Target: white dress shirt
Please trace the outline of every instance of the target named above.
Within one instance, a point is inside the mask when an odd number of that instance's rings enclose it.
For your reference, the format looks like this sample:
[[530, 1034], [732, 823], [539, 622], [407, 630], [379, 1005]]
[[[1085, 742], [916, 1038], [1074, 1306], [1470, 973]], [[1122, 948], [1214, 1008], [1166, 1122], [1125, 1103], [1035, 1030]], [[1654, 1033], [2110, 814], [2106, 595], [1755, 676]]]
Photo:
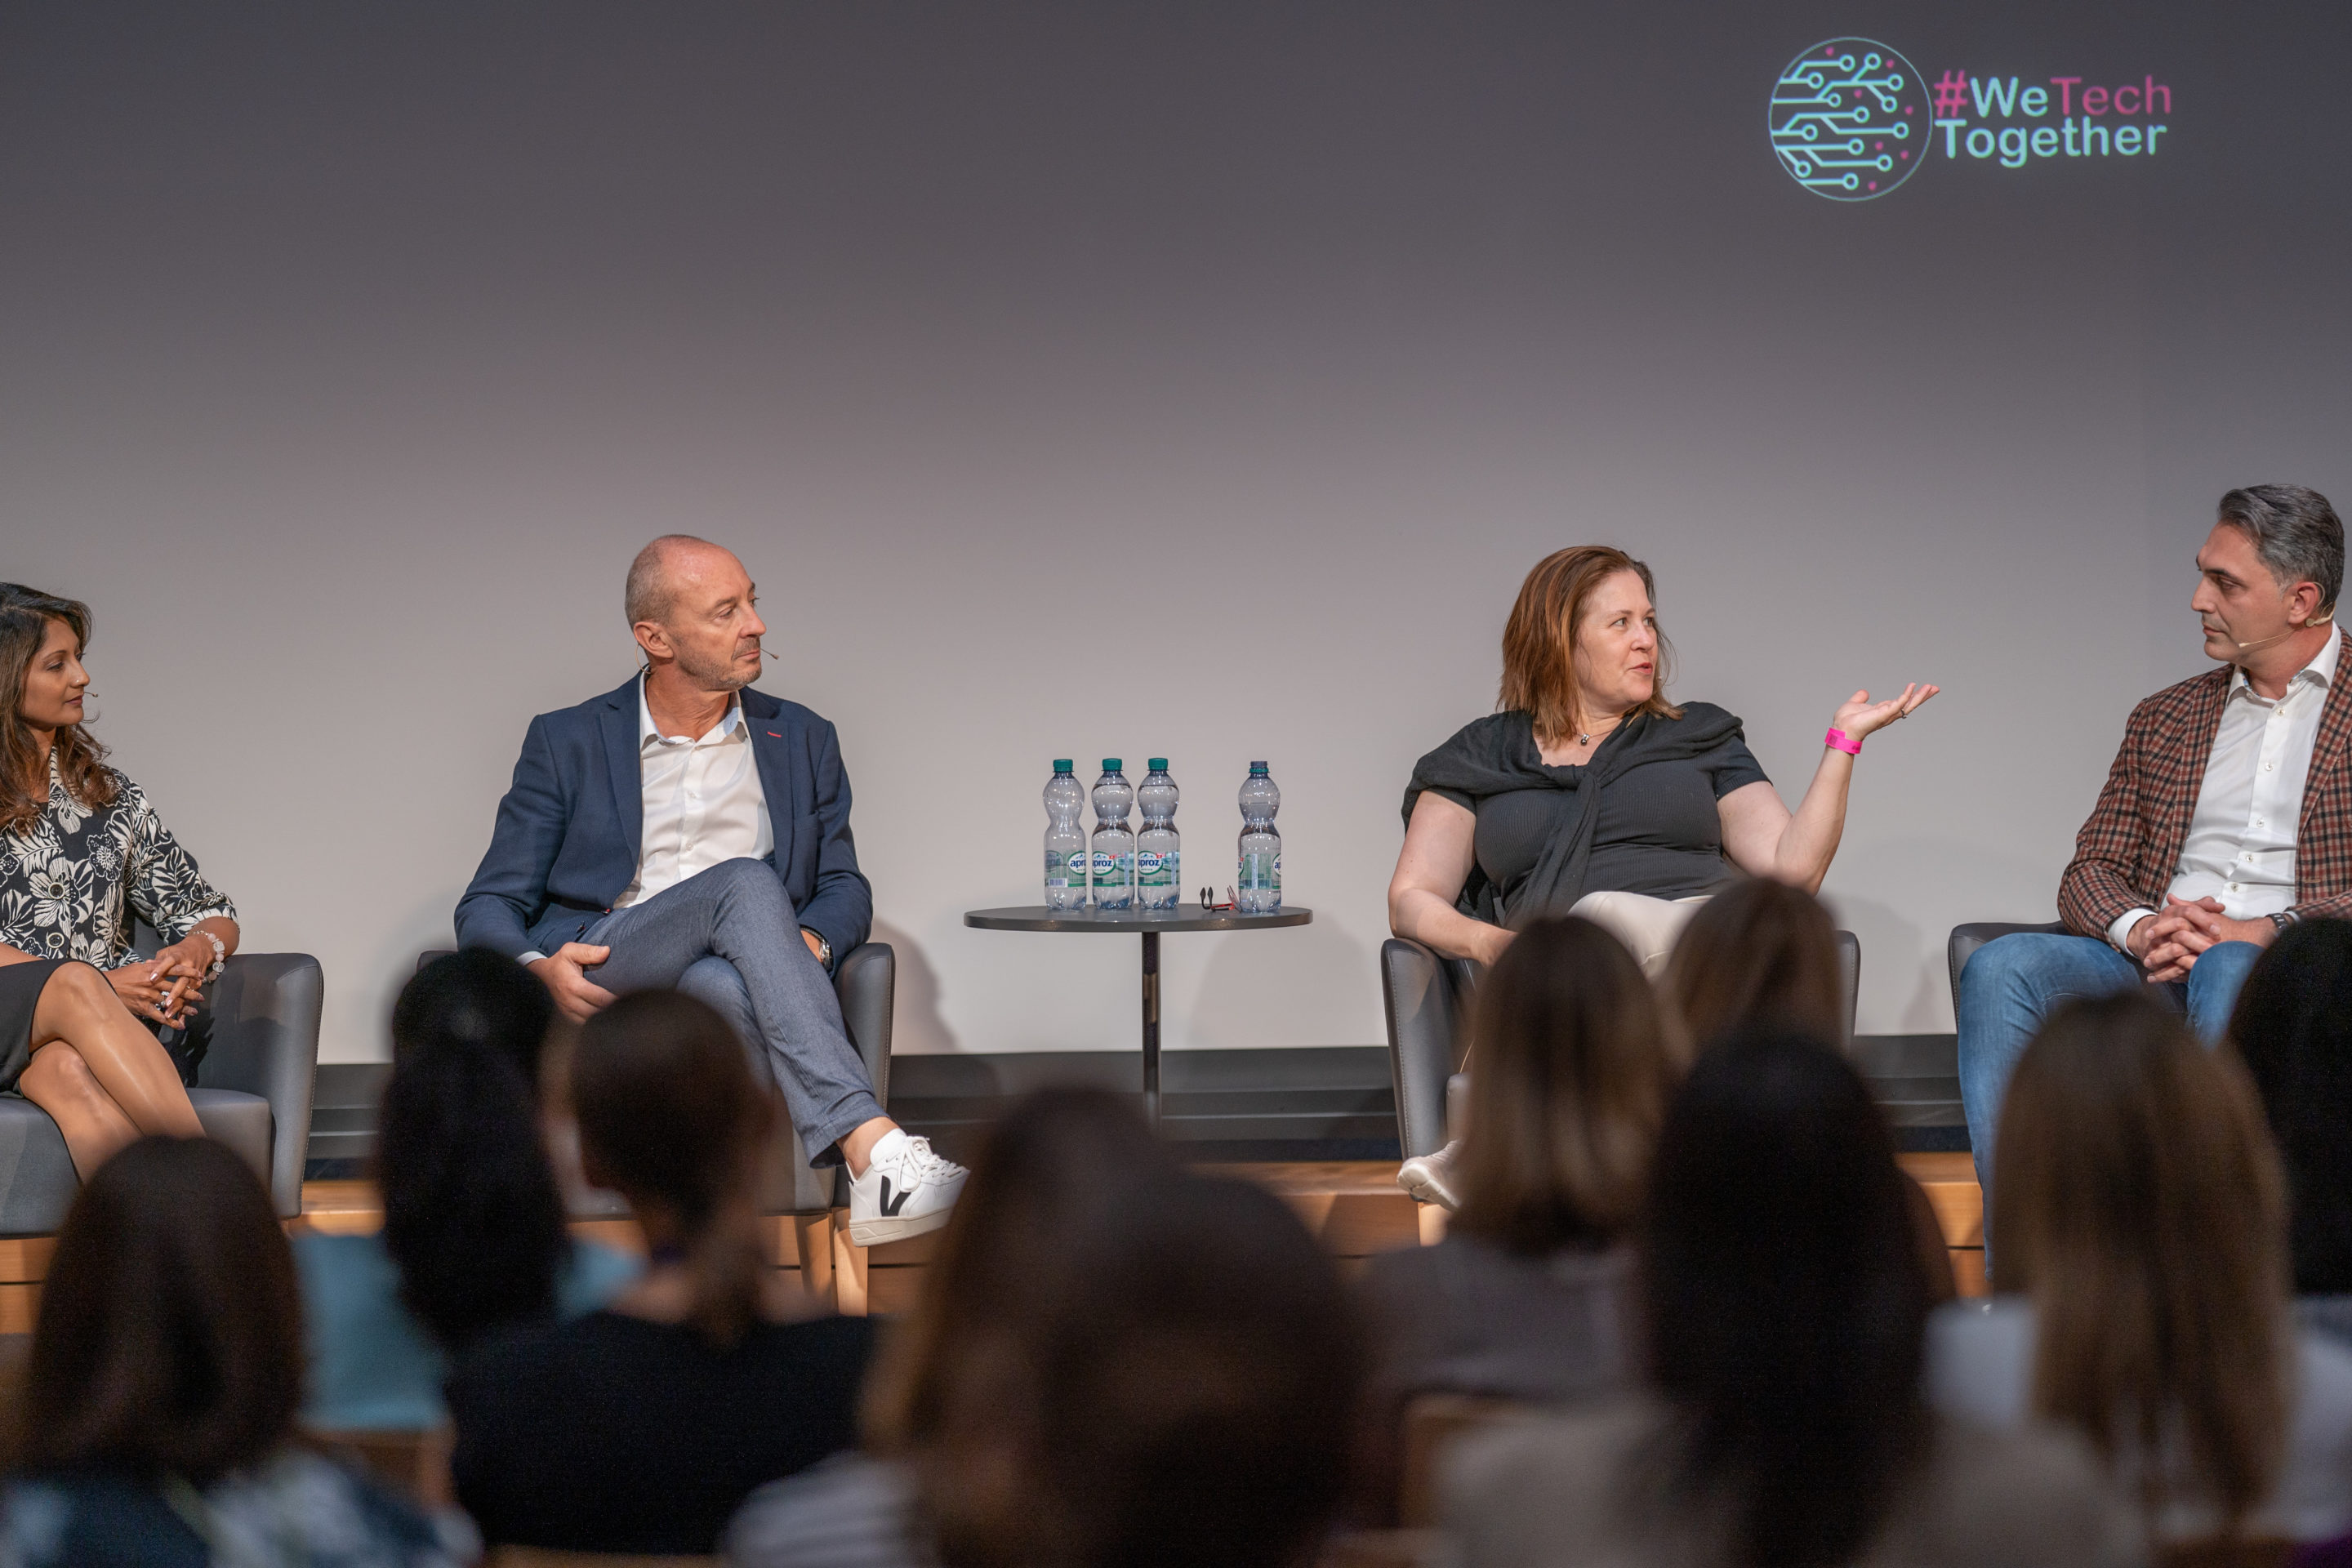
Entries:
[[[2235, 668], [2184, 846], [2168, 892], [2179, 900], [2214, 897], [2231, 919], [2250, 920], [2285, 910], [2295, 901], [2296, 843], [2302, 802], [2320, 718], [2336, 676], [2342, 640], [2332, 626], [2321, 651], [2290, 679], [2285, 694], [2274, 702], [2255, 693], [2242, 668]], [[2120, 915], [2109, 929], [2110, 941], [2123, 949], [2133, 925], [2154, 911], [2141, 907]]]
[[639, 681], [640, 769], [643, 813], [640, 858], [635, 879], [614, 903], [614, 910], [627, 908], [730, 858], [766, 857], [775, 846], [772, 826], [739, 696], [733, 699], [719, 723], [698, 739], [660, 733], [646, 701], [642, 677]]

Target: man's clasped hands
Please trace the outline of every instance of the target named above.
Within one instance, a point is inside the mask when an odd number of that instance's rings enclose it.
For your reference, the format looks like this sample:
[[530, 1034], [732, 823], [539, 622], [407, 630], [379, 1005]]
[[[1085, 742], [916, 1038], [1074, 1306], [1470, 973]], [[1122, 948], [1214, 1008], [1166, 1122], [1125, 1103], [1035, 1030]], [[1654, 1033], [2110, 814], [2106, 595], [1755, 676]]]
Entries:
[[2168, 895], [2163, 910], [2135, 923], [2125, 939], [2131, 956], [2141, 963], [2147, 979], [2156, 983], [2185, 980], [2199, 956], [2216, 943], [2237, 941], [2266, 947], [2278, 930], [2267, 917], [2244, 921], [2228, 917], [2221, 901], [2210, 896], [2189, 900]]

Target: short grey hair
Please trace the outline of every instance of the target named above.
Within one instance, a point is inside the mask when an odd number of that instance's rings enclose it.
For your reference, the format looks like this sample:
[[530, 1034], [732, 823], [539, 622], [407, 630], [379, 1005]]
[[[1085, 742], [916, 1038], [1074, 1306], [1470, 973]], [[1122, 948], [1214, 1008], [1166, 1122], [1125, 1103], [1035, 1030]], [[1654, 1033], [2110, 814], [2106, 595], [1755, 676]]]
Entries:
[[627, 574], [625, 594], [625, 612], [631, 626], [646, 622], [664, 624], [674, 599], [674, 588], [666, 566], [672, 549], [680, 545], [709, 543], [695, 535], [675, 533], [659, 536], [646, 545], [635, 558]]
[[2231, 490], [2219, 501], [2219, 521], [2242, 530], [2250, 537], [2258, 557], [2285, 589], [2307, 580], [2318, 585], [2322, 598], [2315, 617], [2334, 611], [2344, 575], [2344, 532], [2339, 518], [2326, 496], [2307, 488], [2289, 485], [2258, 485]]

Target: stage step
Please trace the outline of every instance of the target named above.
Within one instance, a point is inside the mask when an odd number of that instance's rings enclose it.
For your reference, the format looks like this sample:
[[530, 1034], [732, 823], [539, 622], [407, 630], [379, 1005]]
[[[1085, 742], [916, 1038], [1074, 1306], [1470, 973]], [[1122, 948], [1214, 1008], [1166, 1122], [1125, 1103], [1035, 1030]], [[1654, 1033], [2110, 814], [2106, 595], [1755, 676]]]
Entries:
[[[1203, 1171], [1260, 1182], [1287, 1200], [1310, 1229], [1352, 1275], [1370, 1255], [1395, 1247], [1433, 1244], [1444, 1235], [1444, 1213], [1415, 1202], [1395, 1185], [1393, 1159], [1268, 1162], [1198, 1161]], [[870, 1248], [853, 1247], [847, 1240], [845, 1212], [765, 1216], [762, 1237], [772, 1266], [793, 1275], [804, 1288], [846, 1312], [896, 1314], [912, 1307], [939, 1241], [938, 1234]], [[1961, 1295], [1984, 1294], [1981, 1196], [1969, 1156], [1963, 1152], [1901, 1154], [1903, 1166], [1921, 1183], [1937, 1215]], [[0, 1237], [0, 1335], [29, 1334], [55, 1241], [52, 1237]], [[361, 1178], [306, 1180], [301, 1219], [290, 1223], [333, 1234], [372, 1234], [382, 1226], [382, 1212], [373, 1184]], [[645, 1242], [634, 1221], [625, 1218], [579, 1218], [570, 1223], [573, 1232], [642, 1256]]]

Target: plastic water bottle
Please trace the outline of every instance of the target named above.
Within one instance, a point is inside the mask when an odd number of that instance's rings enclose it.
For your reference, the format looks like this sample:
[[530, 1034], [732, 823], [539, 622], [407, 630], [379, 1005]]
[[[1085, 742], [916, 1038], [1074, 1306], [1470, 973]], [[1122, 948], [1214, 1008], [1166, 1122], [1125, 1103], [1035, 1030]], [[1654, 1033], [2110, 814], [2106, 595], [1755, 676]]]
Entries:
[[1239, 805], [1244, 822], [1239, 840], [1239, 859], [1236, 898], [1238, 913], [1271, 913], [1281, 909], [1281, 843], [1273, 821], [1280, 805], [1280, 792], [1270, 776], [1266, 762], [1259, 761], [1250, 763], [1250, 774], [1239, 792]]
[[1150, 758], [1147, 775], [1139, 787], [1136, 797], [1141, 818], [1141, 829], [1136, 839], [1135, 860], [1139, 903], [1144, 910], [1171, 910], [1179, 906], [1181, 891], [1180, 837], [1172, 823], [1180, 795], [1164, 758]]
[[1134, 789], [1123, 776], [1121, 758], [1105, 758], [1102, 774], [1090, 792], [1097, 824], [1091, 840], [1090, 866], [1094, 908], [1106, 910], [1127, 910], [1134, 903], [1135, 837], [1127, 821], [1134, 798]]
[[1088, 885], [1088, 844], [1081, 821], [1086, 797], [1075, 776], [1073, 760], [1057, 758], [1042, 798], [1050, 821], [1045, 836], [1045, 906], [1053, 910], [1080, 910], [1087, 906]]

